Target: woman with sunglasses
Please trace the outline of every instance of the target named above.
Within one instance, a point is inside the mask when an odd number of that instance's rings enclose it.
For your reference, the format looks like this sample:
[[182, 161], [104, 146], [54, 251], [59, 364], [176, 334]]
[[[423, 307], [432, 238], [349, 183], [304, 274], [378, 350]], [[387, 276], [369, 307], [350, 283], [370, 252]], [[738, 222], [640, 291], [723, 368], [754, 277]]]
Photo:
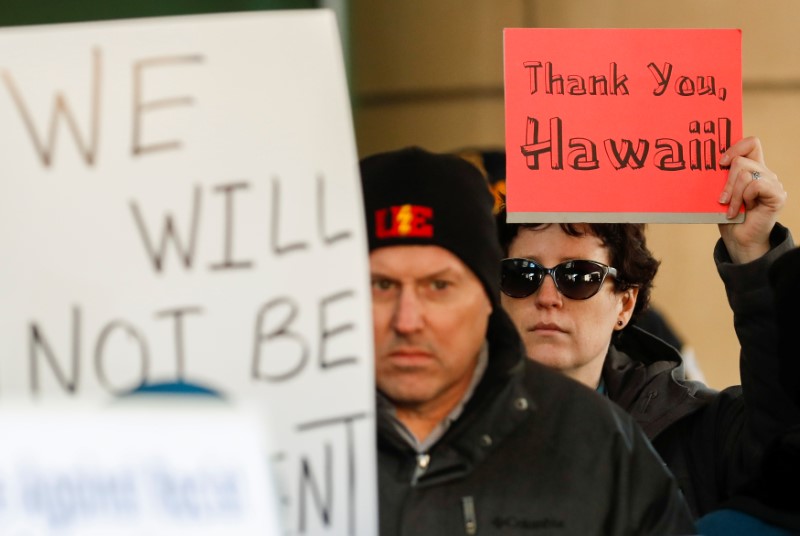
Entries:
[[759, 139], [747, 138], [730, 147], [720, 161], [731, 168], [720, 202], [729, 206], [728, 217], [737, 214], [742, 204], [748, 209], [745, 223], [720, 225], [721, 240], [715, 250], [715, 259], [735, 315], [735, 325], [742, 349], [742, 386], [717, 392], [697, 382], [685, 382], [679, 352], [657, 338], [635, 327], [635, 318], [647, 305], [659, 263], [646, 247], [643, 224], [506, 224], [503, 211], [498, 216], [500, 238], [507, 258], [502, 261], [501, 300], [521, 334], [530, 358], [560, 371], [615, 401], [635, 417], [679, 482], [696, 517], [720, 507], [739, 485], [757, 472], [758, 456], [770, 438], [780, 432], [794, 417], [791, 398], [781, 391], [778, 375], [775, 313], [766, 273], [772, 261], [794, 246], [787, 230], [776, 222], [787, 195], [777, 177], [765, 165]]

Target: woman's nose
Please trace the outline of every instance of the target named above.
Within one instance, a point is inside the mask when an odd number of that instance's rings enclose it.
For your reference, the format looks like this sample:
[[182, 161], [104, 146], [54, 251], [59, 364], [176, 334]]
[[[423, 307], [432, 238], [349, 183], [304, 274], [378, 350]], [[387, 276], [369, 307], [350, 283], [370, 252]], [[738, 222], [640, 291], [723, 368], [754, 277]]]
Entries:
[[560, 305], [563, 301], [563, 297], [556, 287], [553, 278], [549, 274], [545, 275], [541, 284], [534, 296], [537, 305], [546, 306]]

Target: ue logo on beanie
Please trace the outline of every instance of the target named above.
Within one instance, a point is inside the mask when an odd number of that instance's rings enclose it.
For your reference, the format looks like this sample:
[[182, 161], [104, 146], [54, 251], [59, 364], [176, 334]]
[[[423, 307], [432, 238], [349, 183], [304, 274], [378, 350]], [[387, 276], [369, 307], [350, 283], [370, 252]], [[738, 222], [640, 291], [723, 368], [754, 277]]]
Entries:
[[407, 204], [399, 206], [394, 206], [387, 208], [375, 210], [375, 230], [377, 238], [414, 237], [430, 238], [434, 235], [432, 222], [433, 214], [433, 209], [425, 206]]

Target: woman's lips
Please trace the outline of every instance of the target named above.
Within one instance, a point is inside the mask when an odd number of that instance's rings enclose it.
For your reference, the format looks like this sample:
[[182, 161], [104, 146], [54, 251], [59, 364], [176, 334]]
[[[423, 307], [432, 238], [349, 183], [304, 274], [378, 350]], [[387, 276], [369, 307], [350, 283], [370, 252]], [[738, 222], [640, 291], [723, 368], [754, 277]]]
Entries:
[[553, 323], [540, 322], [534, 325], [531, 331], [544, 334], [547, 333], [564, 333], [567, 331], [557, 324]]

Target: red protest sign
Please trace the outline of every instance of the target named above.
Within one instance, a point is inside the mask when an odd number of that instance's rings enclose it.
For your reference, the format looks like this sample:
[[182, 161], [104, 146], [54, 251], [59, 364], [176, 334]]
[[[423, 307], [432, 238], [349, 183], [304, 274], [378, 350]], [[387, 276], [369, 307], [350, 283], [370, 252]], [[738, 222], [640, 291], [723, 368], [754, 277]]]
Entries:
[[719, 155], [742, 137], [741, 30], [646, 29], [511, 29], [504, 30], [507, 210], [510, 222], [726, 222], [725, 209], [718, 201], [728, 170], [719, 165]]

